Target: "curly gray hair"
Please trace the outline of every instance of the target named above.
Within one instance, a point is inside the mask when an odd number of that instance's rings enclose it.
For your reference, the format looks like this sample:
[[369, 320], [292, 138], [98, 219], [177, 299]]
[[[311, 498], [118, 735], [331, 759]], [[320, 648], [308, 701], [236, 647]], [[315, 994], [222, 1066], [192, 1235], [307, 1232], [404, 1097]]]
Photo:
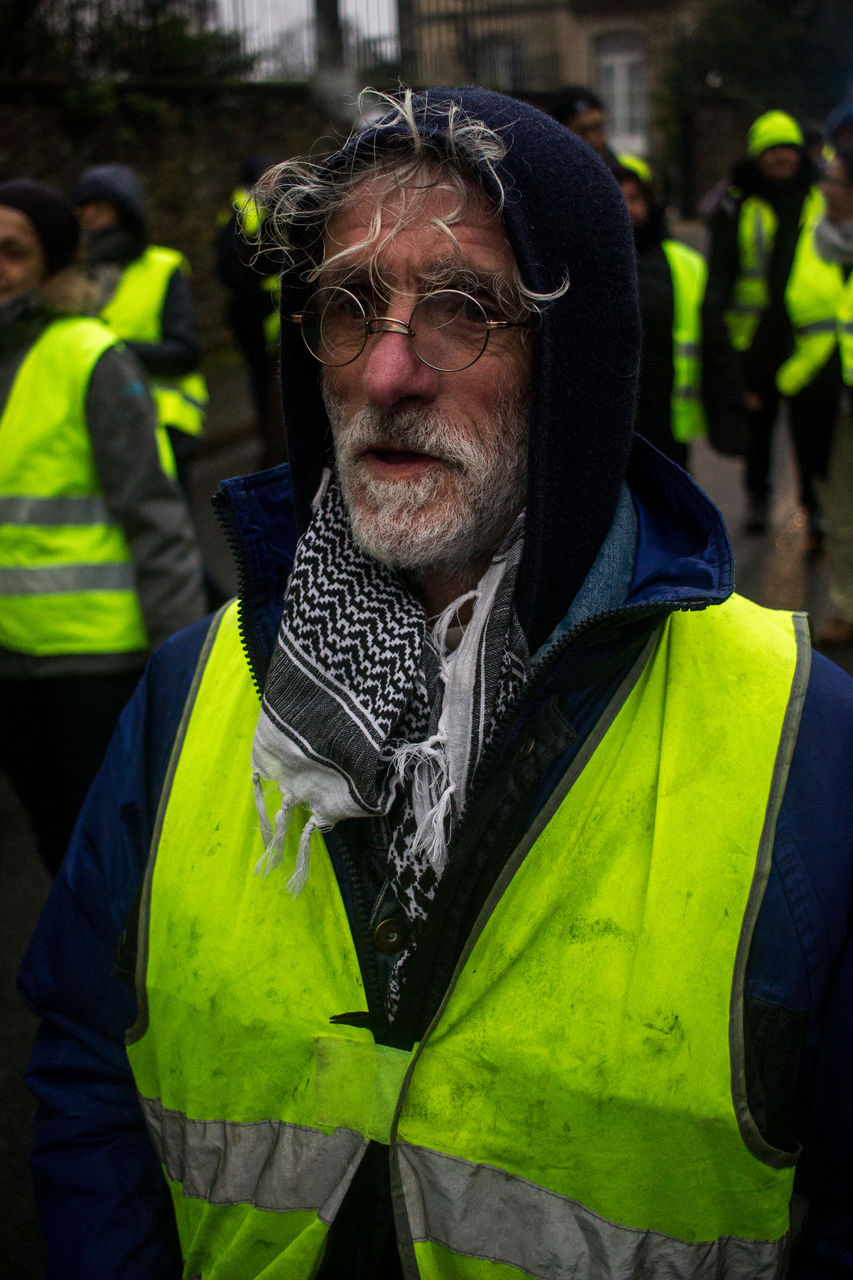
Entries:
[[[429, 102], [429, 123], [440, 123], [440, 141], [425, 133], [413, 107], [411, 89], [398, 98], [364, 89], [360, 101], [380, 102], [387, 109], [378, 125], [371, 125], [372, 146], [349, 146], [364, 130], [356, 129], [341, 152], [345, 162], [334, 165], [296, 157], [268, 170], [254, 194], [265, 219], [265, 238], [271, 239], [284, 258], [285, 271], [298, 271], [305, 282], [313, 282], [332, 266], [345, 273], [348, 262], [361, 265], [369, 255], [371, 272], [381, 286], [378, 257], [382, 247], [404, 227], [418, 219], [426, 198], [437, 187], [453, 192], [456, 198], [442, 220], [434, 222], [458, 250], [452, 227], [464, 219], [473, 199], [483, 194], [482, 173], [488, 172], [499, 198], [488, 196], [498, 218], [505, 194], [497, 168], [508, 147], [500, 133], [473, 119], [453, 102]], [[361, 241], [327, 257], [322, 254], [322, 233], [330, 218], [352, 200], [359, 183], [378, 176], [385, 180], [376, 187], [374, 211], [368, 232]], [[523, 319], [568, 289], [568, 277], [555, 291], [543, 294], [527, 289], [516, 270], [513, 280], [494, 280], [495, 299], [510, 319]], [[396, 203], [394, 218], [384, 217], [392, 196], [405, 190], [407, 200]], [[381, 136], [394, 134], [394, 147], [383, 149]]]

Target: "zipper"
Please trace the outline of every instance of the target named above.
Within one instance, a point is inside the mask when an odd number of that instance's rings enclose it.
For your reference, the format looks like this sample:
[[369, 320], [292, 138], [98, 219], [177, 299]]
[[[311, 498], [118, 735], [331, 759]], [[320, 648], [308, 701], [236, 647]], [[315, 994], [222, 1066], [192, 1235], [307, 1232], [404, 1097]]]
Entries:
[[263, 695], [263, 680], [259, 674], [265, 670], [265, 664], [258, 648], [247, 614], [247, 600], [249, 592], [249, 582], [242, 540], [240, 536], [237, 519], [230, 498], [221, 487], [212, 496], [211, 501], [217, 521], [224, 535], [235, 564], [237, 572], [238, 627], [241, 644], [246, 657], [252, 679], [259, 697]]
[[[361, 974], [364, 981], [370, 1019], [370, 1028], [379, 1044], [380, 1019], [383, 1030], [389, 1026], [385, 1012], [385, 1002], [378, 970], [373, 958], [367, 921], [370, 917], [370, 907], [365, 895], [364, 887], [345, 839], [330, 832], [326, 834], [326, 840], [332, 839], [336, 853], [343, 863], [348, 879], [353, 901], [353, 927], [351, 931]], [[346, 1013], [332, 1018], [331, 1022], [350, 1021]]]

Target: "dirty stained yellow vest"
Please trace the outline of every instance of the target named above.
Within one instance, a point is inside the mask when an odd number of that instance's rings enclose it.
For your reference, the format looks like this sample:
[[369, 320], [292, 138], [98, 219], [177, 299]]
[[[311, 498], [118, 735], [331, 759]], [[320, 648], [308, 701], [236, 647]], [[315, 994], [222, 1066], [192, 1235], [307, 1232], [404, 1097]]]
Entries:
[[794, 1156], [766, 1146], [751, 1117], [745, 1094], [742, 1025], [743, 969], [770, 862], [776, 813], [784, 786], [809, 666], [802, 622], [734, 598], [720, 608], [671, 615], [615, 696], [589, 740], [508, 862], [473, 931], [440, 1011], [411, 1054], [375, 1044], [369, 1030], [329, 1020], [368, 1007], [346, 914], [323, 840], [315, 832], [307, 887], [294, 899], [285, 892], [305, 814], [289, 833], [284, 865], [266, 880], [252, 875], [261, 847], [250, 778], [250, 749], [259, 703], [243, 658], [233, 605], [212, 629], [184, 715], [160, 807], [142, 904], [138, 1018], [127, 1047], [143, 1107], [172, 1192], [187, 1275], [216, 1280], [313, 1276], [329, 1229], [369, 1139], [390, 1143], [400, 1248], [406, 1275], [501, 1280], [518, 1275], [596, 1279], [604, 1274], [769, 1278], [782, 1274]]

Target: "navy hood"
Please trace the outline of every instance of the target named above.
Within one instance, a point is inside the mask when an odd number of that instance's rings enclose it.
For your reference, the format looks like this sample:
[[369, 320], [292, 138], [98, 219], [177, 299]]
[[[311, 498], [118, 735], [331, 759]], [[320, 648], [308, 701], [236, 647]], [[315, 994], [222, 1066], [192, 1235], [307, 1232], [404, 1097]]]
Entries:
[[[430, 89], [413, 97], [412, 106], [419, 133], [443, 153], [448, 151], [444, 119], [433, 107], [450, 102], [502, 135], [508, 151], [494, 167], [505, 197], [501, 217], [525, 286], [539, 293], [555, 291], [568, 274], [570, 286], [560, 298], [545, 305], [532, 337], [529, 468], [526, 534], [516, 598], [519, 617], [533, 652], [560, 621], [591, 566], [611, 525], [631, 445], [640, 342], [632, 230], [621, 194], [605, 165], [581, 140], [540, 110], [500, 94], [471, 87]], [[297, 325], [282, 325], [282, 396], [299, 529], [310, 521], [310, 504], [331, 451], [330, 429], [321, 398], [319, 366], [304, 348]], [[383, 156], [408, 145], [409, 128], [403, 122], [389, 128], [367, 127], [324, 163], [335, 169], [360, 148]], [[282, 277], [282, 315], [301, 311], [309, 291], [296, 268]], [[483, 190], [497, 203], [502, 193], [492, 173], [484, 166], [479, 175]]]
[[139, 234], [148, 240], [148, 221], [142, 191], [135, 173], [127, 166], [119, 164], [102, 164], [86, 169], [71, 193], [72, 203], [78, 207], [89, 200], [106, 199], [118, 209], [123, 228]]

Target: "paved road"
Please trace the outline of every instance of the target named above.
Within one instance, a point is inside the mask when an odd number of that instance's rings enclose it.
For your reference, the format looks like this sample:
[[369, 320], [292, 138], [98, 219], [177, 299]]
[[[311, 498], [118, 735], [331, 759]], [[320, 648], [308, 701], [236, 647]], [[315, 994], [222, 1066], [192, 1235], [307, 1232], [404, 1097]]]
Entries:
[[[33, 1020], [14, 995], [13, 976], [49, 885], [37, 860], [29, 827], [4, 779], [0, 776], [0, 1016], [3, 1028], [0, 1055], [0, 1280], [39, 1280], [43, 1271], [41, 1248], [29, 1191], [26, 1152], [32, 1106], [22, 1078], [33, 1030]], [[804, 547], [805, 522], [796, 500], [785, 432], [779, 431], [775, 463], [775, 497], [770, 532], [760, 537], [747, 538], [740, 533], [745, 509], [740, 484], [741, 464], [720, 457], [704, 446], [694, 447], [693, 469], [697, 479], [718, 504], [728, 522], [735, 548], [738, 590], [761, 603], [784, 609], [808, 609], [818, 626], [827, 613], [827, 570], [824, 561], [807, 556]], [[240, 375], [226, 368], [212, 379], [213, 407], [210, 448], [197, 464], [195, 480], [196, 516], [208, 566], [230, 593], [236, 584], [225, 543], [210, 513], [207, 498], [221, 478], [251, 470], [257, 456], [257, 445], [240, 427], [246, 418], [246, 396]], [[844, 666], [853, 673], [853, 651], [840, 656]]]

